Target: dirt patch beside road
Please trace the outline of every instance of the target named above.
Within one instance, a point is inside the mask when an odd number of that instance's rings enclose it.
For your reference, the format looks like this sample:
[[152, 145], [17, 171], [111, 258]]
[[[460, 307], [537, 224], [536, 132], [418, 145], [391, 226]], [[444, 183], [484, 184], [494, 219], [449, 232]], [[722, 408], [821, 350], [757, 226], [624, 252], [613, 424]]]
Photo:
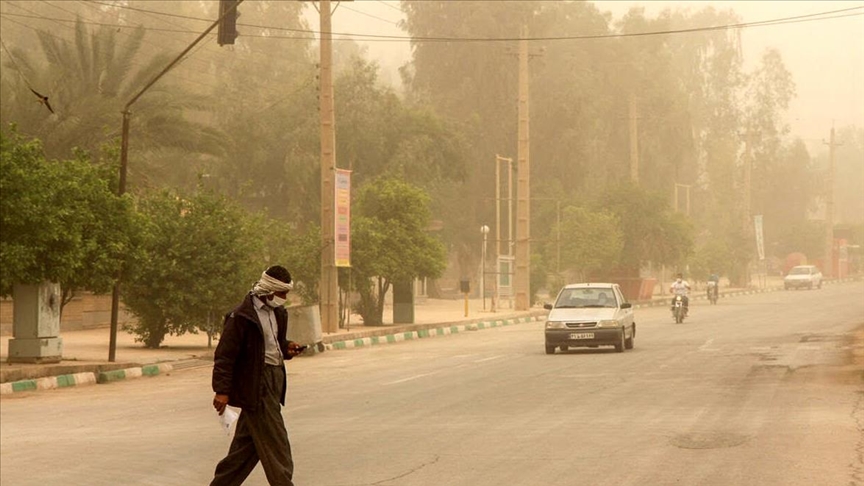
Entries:
[[864, 385], [864, 322], [854, 330], [836, 343], [843, 351], [843, 361], [833, 365], [818, 365], [799, 368], [789, 375], [789, 380], [804, 382], [814, 382], [822, 384], [851, 385]]

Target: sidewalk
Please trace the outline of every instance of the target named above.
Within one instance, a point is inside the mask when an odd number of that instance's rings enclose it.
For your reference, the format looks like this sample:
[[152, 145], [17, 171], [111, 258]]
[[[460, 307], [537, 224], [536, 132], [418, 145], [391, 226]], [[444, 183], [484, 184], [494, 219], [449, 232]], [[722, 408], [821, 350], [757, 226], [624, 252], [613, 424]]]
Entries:
[[[123, 331], [118, 332], [115, 362], [108, 362], [109, 328], [63, 332], [63, 360], [56, 364], [10, 364], [6, 362], [10, 336], [0, 336], [0, 396], [14, 392], [109, 382], [130, 378], [156, 375], [178, 369], [207, 365], [212, 359], [216, 341], [209, 348], [206, 334], [188, 334], [181, 336], [167, 336], [159, 349], [148, 349], [135, 342], [134, 336]], [[385, 324], [380, 326], [363, 326], [358, 315], [353, 315], [349, 328], [323, 335], [318, 351], [365, 347], [456, 334], [463, 332], [511, 325], [543, 319], [547, 314], [541, 303], [526, 312], [505, 308], [492, 313], [487, 299], [485, 312], [480, 299], [469, 299], [467, 317], [464, 300], [428, 299], [415, 305], [415, 322], [411, 324], [392, 325], [392, 307], [386, 306], [384, 313]], [[782, 282], [769, 282], [762, 287], [740, 288], [721, 288], [721, 298], [782, 290]], [[669, 295], [656, 295], [649, 301], [634, 302], [634, 308], [668, 305]], [[695, 289], [690, 298], [696, 301], [705, 299], [705, 292]], [[840, 282], [857, 280], [850, 277]]]
[[[74, 375], [92, 374], [98, 382], [125, 379], [129, 375], [153, 375], [171, 370], [175, 366], [190, 362], [212, 359], [217, 340], [209, 348], [207, 334], [187, 334], [180, 336], [166, 336], [160, 349], [148, 349], [136, 342], [134, 335], [118, 330], [115, 362], [108, 362], [110, 332], [107, 328], [62, 332], [63, 348], [63, 360], [55, 364], [7, 364], [8, 343], [12, 336], [0, 336], [0, 383], [7, 385], [12, 382], [37, 380], [48, 377], [66, 377], [59, 380], [48, 380], [44, 383], [30, 383], [19, 386], [15, 391], [89, 384], [91, 377]], [[343, 349], [356, 346], [358, 340], [372, 344], [373, 338], [382, 338], [375, 345], [434, 335], [430, 329], [477, 325], [485, 327], [484, 323], [528, 318], [537, 315], [546, 315], [541, 306], [528, 311], [516, 311], [506, 308], [493, 313], [489, 310], [490, 302], [486, 302], [487, 310], [483, 312], [483, 302], [478, 299], [469, 300], [467, 318], [464, 300], [427, 299], [424, 303], [415, 304], [415, 324], [392, 325], [392, 306], [385, 307], [384, 316], [385, 324], [380, 326], [363, 326], [358, 315], [353, 315], [349, 328], [323, 334], [322, 345], [327, 349]], [[8, 392], [5, 385], [0, 393]]]

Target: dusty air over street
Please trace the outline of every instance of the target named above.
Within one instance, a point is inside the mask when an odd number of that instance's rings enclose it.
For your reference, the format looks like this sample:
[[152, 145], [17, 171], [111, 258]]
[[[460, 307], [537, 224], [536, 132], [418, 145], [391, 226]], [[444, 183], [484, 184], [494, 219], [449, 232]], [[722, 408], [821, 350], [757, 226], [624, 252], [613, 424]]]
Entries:
[[[548, 356], [542, 350], [543, 321], [388, 346], [331, 352], [288, 362], [289, 399], [283, 412], [295, 452], [297, 484], [339, 485], [480, 486], [500, 484], [539, 485], [743, 484], [774, 485], [861, 484], [862, 394], [864, 282], [826, 286], [822, 291], [776, 292], [722, 299], [718, 305], [694, 303], [692, 320], [680, 325], [670, 321], [666, 307], [638, 309], [639, 333], [634, 349], [619, 354], [610, 348], [580, 349]], [[22, 485], [67, 484], [202, 484], [209, 480], [212, 462], [223, 454], [229, 442], [208, 405], [210, 368], [204, 366], [149, 379], [4, 397], [1, 402], [3, 483]], [[248, 484], [267, 484], [259, 468]]]
[[491, 486], [648, 485], [864, 486], [864, 1], [273, 0], [0, 0], [0, 483], [18, 486], [71, 485]]

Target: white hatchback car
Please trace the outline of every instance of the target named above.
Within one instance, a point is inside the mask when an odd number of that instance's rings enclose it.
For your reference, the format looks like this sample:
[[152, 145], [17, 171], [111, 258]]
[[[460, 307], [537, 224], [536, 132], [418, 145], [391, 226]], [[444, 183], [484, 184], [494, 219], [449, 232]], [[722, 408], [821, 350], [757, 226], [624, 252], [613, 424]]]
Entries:
[[802, 265], [793, 267], [784, 279], [784, 287], [786, 290], [798, 288], [806, 288], [810, 289], [817, 288], [821, 288], [823, 276], [818, 268], [812, 265]]
[[547, 354], [554, 354], [556, 348], [566, 351], [571, 347], [583, 347], [614, 346], [618, 352], [633, 348], [636, 331], [632, 304], [626, 301], [618, 285], [610, 283], [583, 283], [566, 285], [559, 293], [554, 304], [547, 304], [543, 307], [550, 310], [545, 327], [545, 349]]

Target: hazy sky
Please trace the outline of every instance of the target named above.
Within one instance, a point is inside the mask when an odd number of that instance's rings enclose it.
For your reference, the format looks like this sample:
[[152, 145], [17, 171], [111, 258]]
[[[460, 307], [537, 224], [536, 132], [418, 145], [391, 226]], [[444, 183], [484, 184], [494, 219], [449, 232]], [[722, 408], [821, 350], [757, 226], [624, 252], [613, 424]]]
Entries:
[[[797, 97], [790, 108], [788, 119], [793, 133], [802, 137], [814, 148], [821, 145], [821, 140], [828, 137], [832, 121], [838, 126], [853, 124], [864, 127], [864, 15], [854, 17], [762, 27], [747, 28], [742, 31], [746, 67], [750, 68], [766, 48], [773, 47], [779, 50], [797, 85]], [[718, 9], [733, 9], [747, 22], [795, 16], [854, 7], [864, 7], [863, 1], [601, 1], [595, 2], [601, 10], [610, 11], [617, 19], [634, 6], [644, 6], [647, 15], [653, 16], [667, 8], [688, 8], [694, 11], [711, 4]], [[340, 32], [406, 35], [396, 24], [403, 17], [395, 0], [358, 0], [341, 4], [333, 18], [333, 31]], [[397, 68], [410, 60], [410, 45], [406, 42], [360, 42], [368, 48], [369, 56], [381, 64], [383, 81], [399, 84]], [[318, 17], [314, 9], [307, 9], [310, 25], [317, 29]], [[502, 2], [501, 8], [506, 8], [506, 2]]]

